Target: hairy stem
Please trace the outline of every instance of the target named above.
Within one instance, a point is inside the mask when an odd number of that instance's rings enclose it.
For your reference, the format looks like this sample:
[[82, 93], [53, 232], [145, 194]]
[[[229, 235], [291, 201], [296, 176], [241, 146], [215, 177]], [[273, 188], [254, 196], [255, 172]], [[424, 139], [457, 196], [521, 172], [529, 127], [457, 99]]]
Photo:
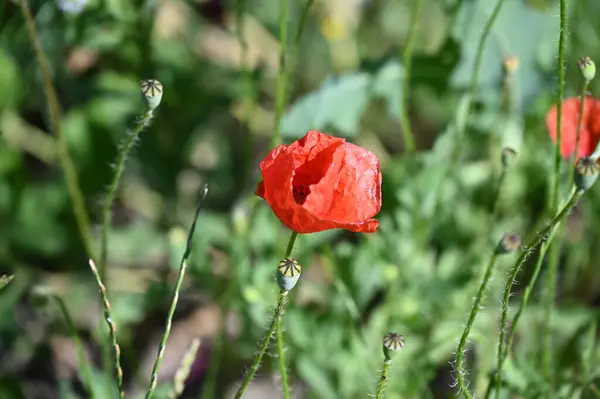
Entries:
[[193, 221], [188, 234], [186, 247], [181, 260], [178, 276], [174, 289], [171, 303], [166, 322], [165, 329], [160, 342], [156, 359], [151, 374], [150, 385], [145, 397], [147, 399], [152, 398], [156, 388], [158, 380], [158, 372], [163, 359], [166, 346], [171, 329], [173, 317], [178, 303], [180, 291], [183, 283], [187, 267], [187, 261], [191, 253], [193, 238], [199, 214], [208, 190], [208, 186], [204, 185], [200, 198], [197, 205]]
[[278, 320], [284, 312], [284, 307], [287, 300], [288, 291], [281, 290], [279, 296], [278, 302], [269, 326], [267, 333], [264, 337], [259, 347], [259, 351], [255, 357], [253, 362], [234, 398], [236, 399], [240, 399], [254, 377], [260, 365], [261, 360], [265, 353], [272, 337], [275, 331]]
[[460, 339], [456, 354], [456, 372], [459, 391], [462, 392], [467, 399], [472, 399], [472, 396], [468, 389], [464, 376], [463, 360], [466, 344], [472, 327], [476, 317], [481, 307], [481, 304], [495, 265], [498, 255], [497, 251], [494, 251], [489, 261], [475, 297], [466, 326]]
[[102, 213], [103, 226], [102, 231], [100, 249], [100, 255], [98, 267], [100, 275], [105, 280], [106, 275], [108, 248], [108, 238], [110, 229], [111, 215], [111, 208], [123, 173], [125, 169], [125, 165], [128, 157], [138, 138], [143, 129], [149, 125], [152, 117], [152, 111], [148, 110], [141, 117], [137, 122], [136, 128], [131, 132], [128, 133], [127, 137], [118, 154], [115, 166], [113, 178], [110, 184]]
[[[511, 326], [510, 337], [505, 346], [508, 312], [508, 304], [513, 284], [522, 266], [533, 251], [543, 244], [543, 248], [540, 249], [541, 253], [551, 243], [559, 224], [574, 206], [583, 194], [582, 190], [574, 190], [569, 200], [561, 210], [552, 220], [548, 226], [535, 236], [529, 244], [525, 247], [526, 249], [517, 260], [506, 282], [502, 302], [502, 311], [500, 333], [500, 337], [498, 345], [496, 379], [501, 375], [503, 365], [509, 351], [512, 338], [515, 333], [518, 321], [526, 305], [535, 284], [540, 267], [536, 265], [536, 269], [526, 288], [522, 298], [520, 306], [514, 318]], [[501, 385], [499, 381], [496, 381], [496, 398], [499, 398]], [[537, 259], [540, 266], [541, 264], [541, 259]]]
[[387, 387], [387, 382], [390, 368], [391, 364], [391, 360], [386, 359], [383, 366], [378, 382], [377, 388], [375, 396], [376, 399], [383, 399], [386, 387]]
[[[566, 30], [566, 0], [560, 0], [560, 23], [558, 57], [558, 79], [557, 102], [557, 137], [555, 150], [554, 175], [554, 182], [550, 207], [551, 212], [555, 212], [559, 205], [560, 187], [561, 159], [562, 133], [562, 116], [564, 85], [564, 66], [565, 52]], [[553, 252], [560, 250], [556, 247], [552, 252], [552, 258], [556, 258], [549, 267], [547, 274], [545, 291], [546, 291], [545, 323], [544, 324], [541, 355], [543, 375], [552, 384], [552, 355], [550, 323], [551, 320], [556, 286], [558, 254]], [[574, 152], [578, 153], [578, 148], [576, 147]], [[551, 385], [550, 389], [554, 389]]]
[[279, 65], [276, 88], [276, 96], [275, 100], [276, 104], [275, 115], [275, 121], [274, 132], [271, 143], [272, 149], [281, 143], [281, 139], [280, 126], [286, 100], [286, 85], [287, 81], [286, 62], [287, 38], [288, 0], [280, 0], [279, 33], [279, 44], [280, 48], [279, 57]]
[[[272, 318], [268, 330], [259, 347], [259, 350], [255, 357], [251, 366], [235, 396], [235, 399], [240, 399], [254, 377], [260, 365], [261, 360], [265, 353], [272, 337], [276, 332], [277, 345], [284, 397], [289, 398], [289, 389], [287, 379], [287, 373], [283, 351], [284, 344], [283, 339], [283, 335], [281, 331], [281, 325], [283, 318], [284, 310], [288, 295], [288, 291], [280, 290], [279, 298]], [[292, 232], [287, 245], [284, 258], [288, 258], [291, 254], [293, 247], [298, 235], [296, 232]]]
[[108, 326], [111, 343], [114, 353], [114, 366], [117, 378], [117, 385], [119, 392], [120, 399], [124, 399], [123, 382], [123, 374], [120, 362], [121, 351], [116, 338], [116, 325], [111, 315], [111, 306], [108, 298], [106, 289], [102, 281], [102, 279], [96, 266], [93, 260], [90, 258], [89, 263], [90, 268], [96, 279], [96, 280], [103, 304], [105, 320]]
[[78, 182], [77, 172], [73, 162], [70, 156], [67, 142], [62, 133], [58, 100], [47, 65], [47, 61], [38, 38], [34, 21], [27, 0], [20, 0], [20, 5], [30, 39], [33, 45], [35, 54], [40, 70], [43, 82], [43, 90], [48, 103], [49, 112], [53, 131], [56, 138], [57, 146], [57, 155], [64, 175], [68, 193], [71, 201], [76, 221], [86, 253], [90, 259], [95, 258], [90, 231], [90, 221], [86, 210], [84, 198]]
[[422, 6], [422, 0], [415, 0], [412, 11], [410, 24], [402, 57], [403, 59], [404, 73], [401, 90], [401, 96], [400, 121], [403, 134], [406, 151], [409, 153], [416, 151], [416, 146], [413, 132], [411, 126], [408, 108], [410, 86], [411, 70], [413, 51], [416, 34]]

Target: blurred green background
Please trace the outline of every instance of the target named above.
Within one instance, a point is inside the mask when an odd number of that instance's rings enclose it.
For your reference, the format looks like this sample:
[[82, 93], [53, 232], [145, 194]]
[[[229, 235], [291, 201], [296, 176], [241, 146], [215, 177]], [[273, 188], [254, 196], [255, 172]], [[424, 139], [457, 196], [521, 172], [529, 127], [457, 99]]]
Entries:
[[[405, 335], [406, 345], [393, 364], [387, 398], [454, 398], [452, 362], [484, 265], [502, 232], [517, 231], [529, 238], [549, 220], [544, 212], [550, 187], [554, 148], [545, 130], [545, 115], [555, 100], [558, 38], [558, 0], [506, 0], [485, 46], [473, 110], [468, 121], [464, 121], [464, 97], [472, 76], [476, 47], [495, 0], [423, 0], [416, 33], [408, 109], [419, 152], [405, 156], [399, 117], [404, 70], [401, 57], [410, 23], [413, 0], [315, 0], [300, 35], [296, 35], [305, 1], [289, 0], [289, 101], [280, 128], [287, 143], [313, 128], [346, 138], [376, 153], [382, 162], [384, 199], [379, 232], [365, 236], [335, 230], [301, 237], [293, 253], [305, 270], [285, 314], [288, 363], [297, 398], [362, 398], [375, 391], [383, 335], [390, 330]], [[273, 272], [286, 247], [288, 234], [266, 205], [253, 197], [259, 162], [267, 152], [274, 127], [275, 93], [279, 52], [278, 31], [279, 1], [271, 0], [49, 0], [29, 1], [61, 106], [63, 132], [76, 168], [97, 242], [101, 229], [101, 211], [119, 147], [143, 109], [139, 84], [141, 79], [156, 78], [164, 85], [163, 101], [131, 154], [113, 207], [107, 285], [120, 341], [128, 398], [144, 394], [200, 188], [207, 182], [210, 190], [199, 219], [181, 301], [160, 375], [159, 397], [166, 398], [180, 361], [195, 337], [201, 342], [183, 398], [228, 398], [252, 359], [278, 294]], [[116, 394], [112, 365], [102, 360], [108, 339], [96, 286], [89, 268], [59, 164], [40, 73], [17, 1], [0, 0], [0, 272], [16, 276], [0, 294], [0, 398], [86, 398], [71, 332], [52, 297], [63, 298], [85, 347], [97, 398], [111, 398]], [[600, 195], [596, 186], [582, 199], [556, 243], [561, 246], [555, 314], [552, 327], [557, 397], [592, 397], [600, 366], [595, 330], [600, 302], [599, 243]], [[540, 283], [520, 324], [514, 349], [506, 366], [505, 398], [549, 397], [540, 372], [539, 356], [544, 294]], [[472, 333], [467, 358], [471, 386], [481, 397], [494, 367], [500, 317], [500, 294], [514, 256], [502, 257]], [[585, 55], [600, 61], [600, 1], [572, 0], [568, 2], [568, 24], [565, 96], [578, 95], [584, 82], [575, 61]], [[247, 398], [279, 398], [276, 358], [267, 356]], [[499, 200], [498, 222], [490, 226], [489, 215], [500, 164], [500, 150], [507, 145], [519, 151], [518, 163], [510, 169]], [[459, 168], [446, 175], [458, 126], [466, 122], [467, 140]], [[531, 274], [532, 256], [513, 291], [517, 301]], [[596, 79], [588, 88], [592, 94], [600, 88]], [[583, 358], [590, 360], [591, 370], [582, 370]]]

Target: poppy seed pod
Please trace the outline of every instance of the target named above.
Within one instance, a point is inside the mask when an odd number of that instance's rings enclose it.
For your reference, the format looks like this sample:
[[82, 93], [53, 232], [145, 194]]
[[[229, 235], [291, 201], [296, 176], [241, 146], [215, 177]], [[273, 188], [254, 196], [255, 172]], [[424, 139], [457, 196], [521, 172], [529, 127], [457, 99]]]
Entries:
[[162, 99], [163, 91], [163, 87], [161, 83], [157, 80], [153, 79], [149, 79], [141, 81], [141, 92], [149, 110], [152, 111], [158, 107]]
[[575, 171], [574, 182], [576, 186], [579, 190], [588, 190], [596, 181], [600, 172], [600, 168], [595, 160], [590, 157], [583, 157], [578, 160], [575, 166]]
[[505, 233], [500, 240], [497, 247], [496, 252], [498, 254], [504, 254], [511, 253], [519, 249], [521, 245], [521, 238], [520, 234], [516, 233]]
[[272, 150], [259, 164], [263, 180], [257, 186], [256, 194], [265, 200], [282, 223], [296, 233], [312, 233], [332, 229], [341, 228], [356, 232], [374, 233], [378, 226], [378, 221], [372, 218], [381, 210], [381, 175], [379, 161], [374, 154], [341, 138], [332, 137], [317, 131], [309, 131], [303, 138], [288, 145], [281, 145]]
[[594, 79], [596, 71], [595, 63], [591, 59], [590, 57], [586, 56], [578, 60], [577, 65], [586, 81], [589, 82]]
[[387, 361], [391, 360], [396, 351], [398, 351], [404, 347], [405, 343], [404, 336], [400, 334], [390, 332], [384, 337], [383, 344], [383, 352]]
[[295, 259], [291, 258], [286, 258], [280, 262], [277, 271], [277, 282], [281, 290], [285, 291], [289, 291], [294, 288], [300, 277], [301, 273], [301, 266]]

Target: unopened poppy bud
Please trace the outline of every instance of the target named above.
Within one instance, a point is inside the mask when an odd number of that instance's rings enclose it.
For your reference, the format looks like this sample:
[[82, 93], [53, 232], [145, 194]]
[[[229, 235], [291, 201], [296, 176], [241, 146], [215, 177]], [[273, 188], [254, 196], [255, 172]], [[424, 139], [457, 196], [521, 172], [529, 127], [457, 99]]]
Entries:
[[291, 258], [286, 258], [280, 262], [278, 267], [277, 274], [277, 282], [281, 290], [285, 291], [289, 291], [294, 288], [300, 277], [301, 273], [301, 266], [295, 259]]
[[508, 147], [506, 147], [502, 149], [501, 156], [501, 161], [503, 168], [507, 168], [514, 164], [516, 160], [517, 156], [517, 151], [512, 148]]
[[387, 361], [391, 360], [396, 351], [398, 351], [404, 347], [405, 343], [404, 336], [400, 334], [394, 333], [389, 332], [383, 339], [383, 352]]
[[505, 233], [500, 240], [496, 249], [496, 253], [500, 254], [504, 254], [511, 253], [519, 249], [521, 245], [521, 238], [520, 234], [516, 233]]
[[577, 65], [581, 71], [583, 76], [585, 80], [589, 82], [594, 79], [596, 71], [595, 63], [592, 61], [590, 57], [586, 56], [578, 60]]
[[577, 162], [575, 167], [575, 171], [574, 182], [576, 186], [579, 190], [587, 190], [594, 184], [597, 179], [600, 172], [600, 168], [595, 160], [590, 157], [581, 157]]
[[157, 80], [153, 79], [149, 79], [141, 81], [141, 90], [149, 111], [152, 111], [158, 107], [161, 101], [163, 93], [163, 87], [161, 83]]

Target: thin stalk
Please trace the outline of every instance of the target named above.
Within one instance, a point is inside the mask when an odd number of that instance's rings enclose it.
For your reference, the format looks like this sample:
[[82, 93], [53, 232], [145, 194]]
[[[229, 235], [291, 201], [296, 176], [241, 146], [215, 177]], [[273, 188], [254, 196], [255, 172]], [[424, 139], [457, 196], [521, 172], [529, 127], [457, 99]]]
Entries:
[[[496, 376], [498, 379], [501, 374], [502, 368], [509, 351], [511, 343], [515, 333], [518, 321], [533, 290], [537, 276], [541, 267], [537, 267], [523, 294], [520, 306], [512, 322], [509, 339], [505, 347], [506, 332], [508, 313], [508, 304], [512, 287], [516, 277], [522, 266], [533, 251], [541, 245], [543, 246], [540, 251], [546, 249], [551, 242], [556, 232], [557, 228], [571, 209], [573, 208], [584, 192], [580, 190], [574, 190], [570, 198], [561, 210], [543, 230], [535, 236], [532, 240], [526, 247], [526, 249], [517, 260], [506, 283], [503, 295], [502, 304], [502, 311], [500, 333], [500, 337], [498, 345]], [[496, 398], [499, 398], [500, 392], [500, 382], [496, 381]], [[541, 266], [541, 258], [537, 260]]]
[[383, 399], [386, 387], [387, 387], [387, 383], [389, 372], [391, 365], [391, 360], [386, 359], [385, 361], [384, 359], [384, 364], [379, 378], [376, 392], [375, 397], [377, 399]]
[[452, 163], [455, 163], [459, 159], [465, 139], [468, 122], [472, 109], [473, 101], [478, 84], [479, 75], [485, 44], [505, 0], [498, 0], [486, 24], [478, 43], [475, 57], [473, 73], [472, 73], [466, 100], [466, 108], [463, 121], [458, 127], [457, 132], [457, 144], [454, 151]]
[[52, 296], [64, 318], [76, 348], [76, 354], [84, 383], [92, 399], [96, 397], [93, 387], [92, 380], [92, 376], [90, 372], [89, 366], [85, 356], [84, 348], [76, 327], [64, 302], [58, 295], [52, 295]]
[[464, 378], [463, 359], [466, 345], [470, 332], [476, 317], [481, 307], [481, 304], [495, 265], [499, 253], [495, 250], [489, 261], [475, 297], [466, 326], [461, 337], [456, 354], [456, 363], [455, 361], [457, 380], [460, 393], [461, 391], [467, 399], [472, 399], [472, 396], [468, 389], [467, 385]]
[[402, 57], [403, 59], [404, 74], [402, 82], [401, 92], [400, 113], [400, 122], [402, 130], [406, 152], [411, 153], [416, 150], [416, 146], [413, 132], [411, 126], [408, 110], [408, 106], [410, 85], [412, 58], [415, 39], [422, 6], [422, 0], [415, 0], [411, 15], [411, 20]]
[[298, 56], [303, 29], [310, 10], [315, 0], [306, 0], [304, 9], [303, 9], [296, 32], [292, 49], [289, 57], [288, 64], [291, 67], [287, 69], [290, 76], [292, 73], [295, 69], [297, 56]]
[[[285, 363], [285, 359], [283, 355], [283, 334], [277, 329], [281, 329], [280, 323], [283, 318], [284, 310], [288, 295], [288, 291], [280, 290], [279, 298], [266, 334], [263, 338], [258, 351], [248, 372], [244, 378], [234, 398], [240, 399], [254, 377], [260, 365], [260, 363], [274, 334], [276, 335], [280, 367], [284, 395], [287, 399], [289, 396], [289, 389], [287, 381], [287, 373]], [[298, 235], [298, 232], [292, 232], [287, 245], [284, 258], [288, 258], [291, 254], [293, 247]]]
[[[564, 88], [564, 66], [565, 52], [566, 30], [566, 0], [560, 0], [560, 18], [558, 70], [557, 111], [557, 137], [555, 151], [554, 178], [554, 183], [552, 193], [552, 201], [550, 205], [551, 212], [555, 212], [559, 205], [560, 187], [561, 160], [562, 130], [562, 115]], [[550, 264], [547, 274], [545, 292], [546, 290], [546, 302], [541, 356], [543, 375], [552, 383], [552, 347], [550, 325], [556, 288], [558, 253], [553, 253], [559, 249], [555, 248], [552, 252], [553, 263]], [[578, 147], [574, 150], [578, 153]], [[554, 389], [551, 385], [550, 389]]]
[[67, 142], [62, 134], [59, 105], [58, 100], [47, 65], [47, 61], [38, 38], [34, 21], [27, 0], [20, 0], [20, 6], [25, 20], [25, 24], [33, 46], [35, 54], [41, 73], [44, 93], [47, 100], [51, 122], [57, 144], [57, 154], [64, 177], [76, 221], [86, 253], [90, 259], [95, 258], [90, 231], [90, 221], [86, 210], [84, 198], [78, 182], [77, 172], [73, 162], [70, 156]]
[[582, 130], [583, 115], [585, 107], [585, 101], [589, 84], [589, 80], [585, 80], [584, 83], [581, 94], [581, 101], [579, 111], [578, 120], [576, 132], [575, 150], [571, 158], [571, 159], [574, 164], [578, 159], [579, 155], [579, 150], [578, 152], [580, 142], [581, 128]]
[[197, 353], [201, 345], [201, 341], [199, 338], [195, 338], [190, 345], [183, 358], [180, 365], [176, 371], [175, 376], [173, 382], [173, 386], [171, 390], [168, 395], [168, 399], [176, 399], [181, 396], [185, 387], [185, 383], [188, 378], [195, 359], [196, 359]]
[[279, 65], [276, 88], [276, 96], [275, 101], [276, 105], [275, 114], [275, 121], [274, 132], [271, 143], [271, 149], [282, 143], [281, 142], [280, 123], [282, 118], [286, 99], [286, 85], [287, 81], [286, 62], [287, 38], [288, 0], [280, 0], [279, 33], [279, 43], [280, 47], [279, 58]]
[[108, 298], [106, 289], [102, 281], [102, 279], [96, 266], [93, 260], [90, 258], [89, 263], [90, 268], [96, 279], [96, 280], [103, 304], [105, 320], [108, 326], [111, 343], [114, 353], [114, 366], [117, 378], [117, 385], [119, 392], [119, 398], [124, 399], [123, 380], [123, 374], [120, 362], [121, 351], [116, 338], [116, 325], [111, 315], [111, 306]]
[[281, 290], [279, 296], [278, 302], [269, 326], [267, 333], [264, 337], [260, 345], [259, 350], [251, 366], [234, 398], [236, 399], [240, 399], [258, 370], [261, 361], [266, 351], [272, 337], [275, 331], [278, 320], [283, 313], [285, 304], [287, 300], [288, 291]]
[[110, 184], [102, 213], [103, 224], [100, 248], [100, 257], [98, 265], [100, 276], [104, 279], [106, 278], [108, 243], [108, 238], [110, 229], [111, 215], [111, 208], [123, 173], [125, 169], [125, 164], [130, 152], [136, 143], [140, 133], [148, 126], [153, 114], [152, 110], [147, 110], [137, 122], [135, 129], [131, 132], [129, 132], [124, 144], [118, 154], [115, 165], [113, 178]]
[[282, 391], [284, 399], [290, 399], [289, 387], [288, 382], [286, 365], [285, 358], [284, 346], [283, 329], [282, 323], [283, 321], [283, 317], [278, 317], [276, 325], [276, 341], [280, 372], [281, 376]]
[[208, 191], [208, 186], [205, 184], [196, 208], [194, 218], [188, 234], [186, 247], [181, 260], [178, 276], [174, 289], [171, 304], [167, 318], [164, 332], [160, 342], [156, 359], [152, 371], [150, 385], [145, 397], [147, 399], [151, 399], [157, 386], [158, 378], [158, 372], [163, 359], [166, 346], [171, 329], [173, 317], [178, 303], [180, 291], [183, 283], [187, 266], [187, 261], [191, 253], [193, 238], [199, 214]]

